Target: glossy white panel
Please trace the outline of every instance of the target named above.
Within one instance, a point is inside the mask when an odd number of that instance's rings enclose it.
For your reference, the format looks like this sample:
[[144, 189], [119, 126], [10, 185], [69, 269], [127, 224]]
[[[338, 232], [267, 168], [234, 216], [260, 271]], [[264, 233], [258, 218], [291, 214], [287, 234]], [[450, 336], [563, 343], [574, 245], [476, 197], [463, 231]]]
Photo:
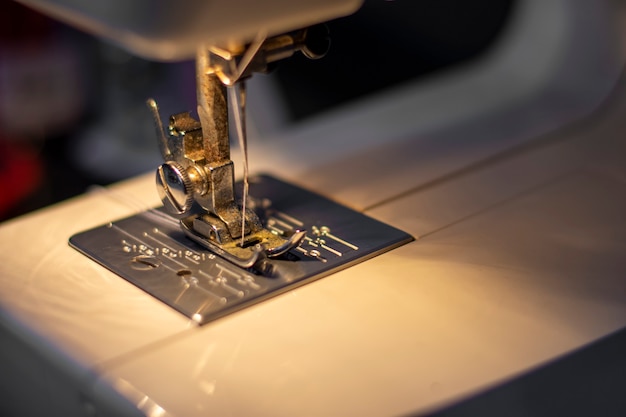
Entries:
[[32, 343], [40, 344], [44, 340], [77, 363], [91, 367], [102, 361], [113, 358], [185, 330], [191, 326], [187, 319], [87, 258], [68, 246], [68, 238], [75, 233], [127, 215], [157, 202], [151, 178], [143, 178], [119, 185], [108, 191], [104, 189], [0, 225], [0, 319], [17, 331], [23, 326]]
[[161, 0], [109, 1], [105, 3], [76, 0], [18, 0], [29, 6], [95, 35], [112, 41], [136, 54], [150, 59], [169, 60], [183, 60], [194, 56], [198, 45], [202, 43], [224, 45], [229, 43], [242, 44], [249, 42], [260, 32], [274, 35], [320, 23], [354, 12], [361, 4], [361, 0], [323, 0], [294, 2], [283, 0], [248, 1], [192, 0], [175, 1]]
[[[107, 369], [105, 381], [125, 381], [174, 415], [325, 415], [393, 415], [426, 410], [460, 398], [586, 344], [626, 325], [626, 258], [626, 185], [589, 174], [574, 174], [374, 259], [193, 331], [164, 346], [134, 356]], [[415, 215], [409, 200], [397, 206], [396, 217], [401, 223]]]

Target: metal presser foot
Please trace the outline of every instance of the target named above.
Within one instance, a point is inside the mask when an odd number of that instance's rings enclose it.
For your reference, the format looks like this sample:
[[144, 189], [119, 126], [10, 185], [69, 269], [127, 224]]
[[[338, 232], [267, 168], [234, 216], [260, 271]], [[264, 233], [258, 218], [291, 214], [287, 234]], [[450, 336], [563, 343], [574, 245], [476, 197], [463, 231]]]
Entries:
[[241, 268], [252, 268], [262, 273], [267, 273], [267, 258], [277, 257], [298, 246], [306, 235], [306, 231], [296, 230], [289, 235], [279, 235], [264, 228], [255, 212], [248, 208], [244, 210], [235, 202], [234, 179], [234, 167], [229, 155], [226, 99], [224, 95], [225, 89], [215, 75], [207, 77], [203, 85], [203, 94], [210, 96], [212, 103], [213, 123], [204, 127], [188, 113], [177, 114], [170, 117], [169, 129], [170, 135], [166, 136], [160, 125], [156, 104], [152, 99], [148, 103], [153, 110], [157, 123], [164, 162], [157, 170], [156, 181], [158, 192], [166, 210], [180, 220], [181, 228], [189, 238]]
[[[255, 72], [267, 72], [270, 64], [300, 51], [309, 58], [316, 59], [326, 54], [329, 45], [328, 32], [324, 25], [313, 27], [266, 39], [265, 34], [260, 33], [251, 44], [236, 51], [228, 51], [214, 47], [199, 48], [196, 61], [198, 114], [200, 121], [194, 119], [189, 112], [172, 115], [169, 121], [169, 135], [165, 134], [156, 103], [152, 100], [147, 101], [155, 119], [161, 152], [165, 162], [157, 169], [156, 184], [164, 207], [180, 220], [181, 227], [191, 239], [242, 268], [253, 268], [263, 273], [267, 267], [266, 258], [277, 257], [298, 246], [305, 237], [305, 231], [297, 230], [289, 235], [274, 233], [263, 227], [256, 214], [246, 207], [247, 189], [247, 148], [245, 138], [245, 79]], [[235, 201], [233, 163], [230, 159], [226, 85], [230, 86], [236, 125], [244, 157], [244, 191], [241, 209]], [[235, 92], [235, 85], [239, 86], [239, 97]]]
[[[147, 101], [155, 119], [161, 153], [165, 162], [157, 170], [156, 181], [159, 194], [166, 210], [180, 220], [181, 227], [188, 237], [238, 266], [245, 268], [253, 268], [262, 273], [268, 272], [267, 258], [277, 257], [298, 246], [305, 237], [306, 231], [296, 230], [288, 235], [281, 235], [264, 228], [255, 213], [246, 207], [247, 187], [247, 160], [245, 138], [245, 85], [243, 80], [255, 71], [265, 72], [268, 64], [300, 50], [314, 58], [324, 55], [327, 45], [318, 48], [319, 42], [314, 43], [317, 49], [311, 47], [309, 30], [268, 39], [261, 35], [238, 56], [215, 48], [200, 48], [197, 57], [197, 93], [199, 121], [193, 118], [189, 112], [172, 115], [169, 120], [169, 135], [165, 134], [155, 101]], [[230, 159], [227, 98], [225, 85], [231, 85], [231, 101], [236, 101], [236, 106], [233, 110], [244, 155], [244, 194], [241, 208], [235, 201], [233, 163]], [[235, 83], [239, 88], [239, 96], [235, 95]]]

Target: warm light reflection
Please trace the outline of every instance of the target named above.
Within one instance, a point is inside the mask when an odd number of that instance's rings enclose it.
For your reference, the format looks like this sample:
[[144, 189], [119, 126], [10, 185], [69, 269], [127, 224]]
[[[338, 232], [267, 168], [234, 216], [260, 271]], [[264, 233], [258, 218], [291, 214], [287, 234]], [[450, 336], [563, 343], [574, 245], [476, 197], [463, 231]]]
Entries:
[[145, 410], [148, 417], [162, 417], [167, 415], [166, 411], [161, 407], [155, 404], [153, 404], [151, 408], [149, 410]]

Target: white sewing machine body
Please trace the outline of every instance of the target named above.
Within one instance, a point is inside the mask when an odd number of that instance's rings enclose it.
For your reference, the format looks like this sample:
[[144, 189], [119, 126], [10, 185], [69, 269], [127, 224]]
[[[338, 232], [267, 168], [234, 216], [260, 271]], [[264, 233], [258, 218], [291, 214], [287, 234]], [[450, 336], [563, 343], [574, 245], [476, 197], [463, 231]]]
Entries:
[[[622, 61], [616, 12], [608, 1], [521, 1], [514, 19], [498, 46], [484, 59], [440, 78], [403, 87], [354, 104], [274, 136], [254, 138], [250, 143], [251, 168], [309, 188], [414, 235], [416, 241], [327, 277], [200, 327], [194, 322], [69, 247], [66, 241], [74, 234], [159, 204], [151, 173], [0, 225], [0, 334], [2, 338], [0, 392], [12, 393], [0, 409], [28, 414], [76, 415], [271, 416], [306, 415], [374, 416], [428, 413], [439, 410], [551, 362], [626, 326], [626, 121], [626, 92], [620, 80]], [[623, 366], [623, 358], [605, 358]]]

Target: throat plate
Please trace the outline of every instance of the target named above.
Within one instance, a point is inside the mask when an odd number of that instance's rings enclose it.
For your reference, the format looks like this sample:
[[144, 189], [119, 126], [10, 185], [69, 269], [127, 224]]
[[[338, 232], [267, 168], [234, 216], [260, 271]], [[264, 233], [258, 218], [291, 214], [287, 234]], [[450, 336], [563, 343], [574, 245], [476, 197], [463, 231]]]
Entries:
[[74, 235], [70, 240], [70, 245], [97, 262], [200, 324], [205, 323], [303, 284], [320, 278], [413, 240], [408, 234], [318, 195], [268, 176], [258, 176], [250, 179], [249, 202], [269, 230], [279, 234], [295, 229], [307, 229], [307, 236], [301, 245], [279, 258], [272, 259], [273, 271], [272, 276], [262, 276], [236, 266], [198, 245], [185, 236], [177, 220], [157, 208]]

